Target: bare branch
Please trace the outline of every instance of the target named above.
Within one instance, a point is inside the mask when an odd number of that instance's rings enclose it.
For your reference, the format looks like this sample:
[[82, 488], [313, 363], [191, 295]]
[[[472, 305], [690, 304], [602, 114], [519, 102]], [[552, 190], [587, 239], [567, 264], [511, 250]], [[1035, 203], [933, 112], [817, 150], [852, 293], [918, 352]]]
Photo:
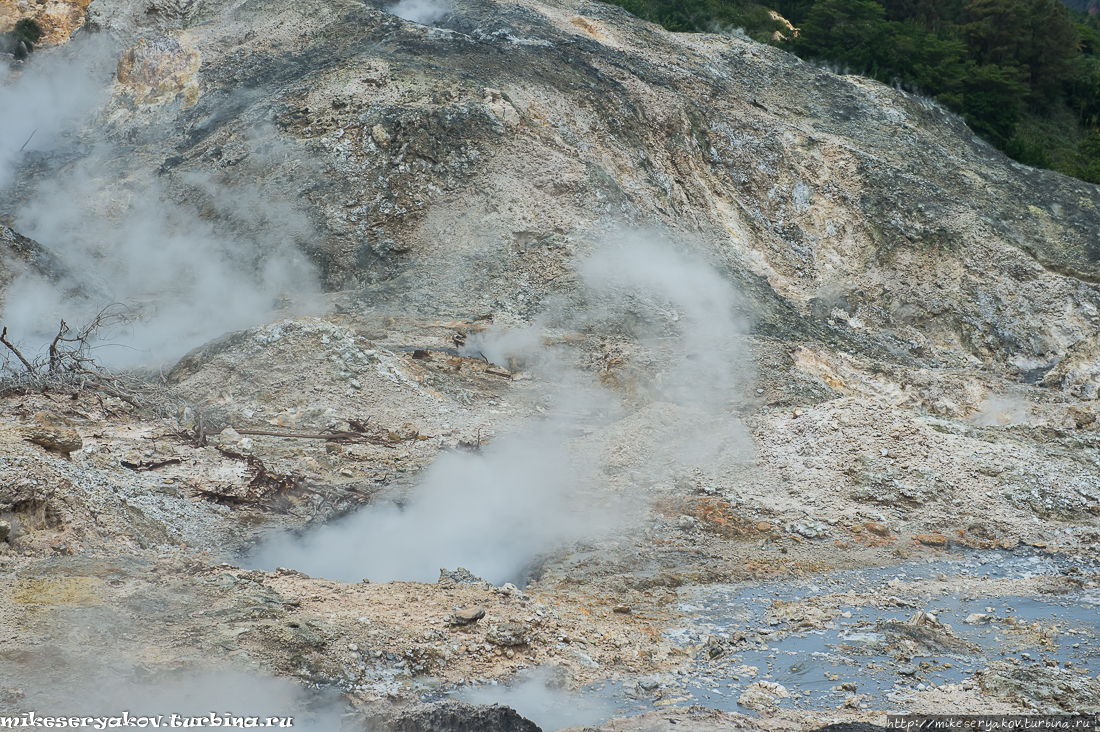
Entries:
[[60, 324], [59, 331], [51, 343], [49, 350], [49, 371], [53, 372], [60, 363], [61, 358], [57, 348], [58, 342], [62, 340], [64, 335], [68, 331], [68, 327], [62, 318]]
[[5, 326], [0, 334], [0, 342], [13, 352], [23, 364], [29, 373], [35, 373], [35, 369], [32, 365], [20, 352], [15, 346], [6, 339], [7, 329]]

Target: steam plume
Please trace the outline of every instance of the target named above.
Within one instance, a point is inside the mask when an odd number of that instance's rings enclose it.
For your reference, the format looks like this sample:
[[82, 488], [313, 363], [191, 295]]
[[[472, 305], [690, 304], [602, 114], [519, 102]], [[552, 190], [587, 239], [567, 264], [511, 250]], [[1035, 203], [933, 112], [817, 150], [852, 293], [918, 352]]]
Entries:
[[586, 727], [598, 725], [604, 722], [615, 714], [616, 706], [612, 701], [594, 695], [579, 697], [562, 689], [554, 688], [553, 679], [548, 671], [543, 668], [535, 671], [529, 677], [509, 686], [487, 686], [466, 690], [461, 696], [462, 700], [477, 704], [501, 704], [512, 708], [544, 730], [556, 730], [571, 726]]
[[[113, 669], [89, 667], [89, 678], [95, 678], [95, 684], [70, 683], [60, 686], [55, 683], [36, 683], [16, 709], [0, 710], [0, 717], [13, 717], [24, 711], [35, 711], [38, 716], [76, 716], [94, 718], [87, 728], [102, 729], [124, 726], [117, 721], [125, 712], [130, 717], [160, 717], [159, 727], [172, 726], [172, 714], [189, 718], [206, 718], [203, 724], [187, 723], [188, 727], [232, 726], [224, 719], [255, 717], [265, 722], [270, 718], [293, 719], [288, 728], [323, 731], [340, 729], [340, 716], [347, 706], [332, 693], [310, 692], [290, 680], [251, 675], [235, 671], [215, 670], [150, 682], [111, 678]], [[174, 726], [184, 726], [178, 718]], [[211, 725], [211, 713], [216, 723]], [[147, 722], [148, 727], [158, 726]]]
[[401, 0], [388, 11], [392, 14], [409, 21], [425, 25], [431, 25], [449, 14], [450, 10], [446, 5], [432, 0]]
[[[348, 581], [435, 580], [441, 567], [465, 567], [495, 584], [520, 580], [519, 572], [539, 555], [562, 544], [603, 533], [629, 517], [630, 496], [613, 501], [619, 514], [596, 511], [587, 497], [607, 493], [597, 459], [583, 460], [600, 452], [577, 445], [575, 422], [582, 418], [587, 426], [604, 427], [622, 412], [617, 395], [594, 384], [590, 376], [570, 367], [568, 358], [542, 345], [539, 329], [559, 315], [551, 316], [529, 329], [493, 332], [472, 341], [470, 347], [501, 363], [521, 355], [542, 378], [555, 384], [556, 411], [564, 416], [531, 426], [491, 446], [481, 455], [444, 455], [429, 468], [404, 509], [392, 506], [369, 507], [345, 519], [322, 528], [299, 541], [276, 536], [253, 559], [261, 567], [287, 566], [315, 575]], [[736, 301], [728, 284], [711, 268], [645, 236], [633, 234], [619, 246], [601, 251], [580, 266], [591, 300], [600, 306], [569, 316], [574, 326], [616, 321], [624, 307], [649, 320], [656, 349], [663, 352], [653, 399], [672, 403], [649, 428], [648, 448], [663, 459], [654, 462], [653, 470], [675, 471], [679, 467], [712, 464], [726, 453], [740, 452], [748, 442], [743, 429], [724, 409], [744, 376], [737, 338], [742, 329], [734, 311]]]
[[[143, 158], [118, 154], [110, 142], [86, 125], [106, 90], [103, 69], [106, 47], [99, 44], [86, 55], [75, 49], [65, 56], [41, 54], [22, 76], [0, 86], [0, 118], [19, 110], [19, 143], [5, 133], [0, 144], [0, 186], [18, 175], [23, 131], [37, 130], [29, 146], [46, 155], [70, 145], [65, 136], [76, 136], [91, 151], [47, 180], [38, 182], [31, 197], [14, 212], [14, 228], [56, 254], [66, 270], [53, 280], [24, 268], [4, 294], [3, 322], [31, 353], [49, 341], [62, 319], [79, 327], [107, 305], [120, 302], [129, 316], [125, 324], [110, 334], [117, 348], [96, 353], [101, 364], [124, 365], [151, 358], [170, 359], [219, 334], [274, 318], [277, 301], [306, 300], [317, 290], [316, 274], [297, 246], [313, 233], [307, 218], [286, 202], [268, 194], [262, 184], [220, 185], [201, 175], [183, 179], [197, 200], [211, 202], [203, 214], [187, 203], [176, 203]], [[250, 165], [264, 166], [262, 149], [280, 148], [269, 130], [251, 142]], [[279, 149], [281, 158], [294, 150]]]
[[287, 566], [315, 575], [352, 582], [367, 578], [373, 581], [404, 580], [434, 582], [441, 567], [463, 566], [495, 584], [518, 580], [523, 569], [538, 552], [560, 542], [578, 538], [597, 527], [599, 519], [580, 511], [582, 506], [569, 500], [581, 476], [570, 462], [567, 446], [547, 428], [534, 427], [486, 448], [484, 455], [448, 454], [437, 460], [427, 472], [410, 504], [404, 509], [393, 506], [370, 508], [322, 529], [300, 541], [274, 540], [255, 559], [261, 567]]

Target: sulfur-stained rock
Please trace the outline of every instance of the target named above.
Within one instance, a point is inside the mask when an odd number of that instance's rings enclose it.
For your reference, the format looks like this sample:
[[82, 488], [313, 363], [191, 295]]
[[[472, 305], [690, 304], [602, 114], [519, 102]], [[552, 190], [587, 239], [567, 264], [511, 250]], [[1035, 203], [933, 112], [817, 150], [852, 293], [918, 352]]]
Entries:
[[65, 427], [46, 424], [40, 424], [25, 428], [21, 431], [25, 439], [47, 449], [68, 454], [80, 450], [83, 446], [82, 438], [76, 430]]

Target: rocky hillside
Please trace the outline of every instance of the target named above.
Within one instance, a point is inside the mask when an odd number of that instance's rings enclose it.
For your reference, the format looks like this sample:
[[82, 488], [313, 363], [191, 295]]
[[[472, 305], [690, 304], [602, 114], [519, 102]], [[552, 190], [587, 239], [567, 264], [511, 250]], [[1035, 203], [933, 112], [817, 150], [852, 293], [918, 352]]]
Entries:
[[[348, 291], [373, 304], [390, 303], [432, 314], [502, 313], [529, 318], [548, 297], [571, 290], [567, 263], [617, 227], [659, 228], [699, 249], [732, 277], [757, 308], [756, 332], [828, 340], [851, 350], [935, 365], [983, 364], [1015, 371], [1047, 368], [1096, 329], [1091, 283], [1097, 276], [1095, 187], [1015, 165], [975, 139], [961, 123], [920, 100], [863, 80], [817, 70], [773, 49], [721, 36], [669, 34], [604, 5], [456, 4], [430, 27], [404, 20], [366, 3], [224, 4], [206, 1], [170, 8], [100, 0], [90, 6], [85, 33], [98, 28], [129, 48], [123, 52], [110, 98], [98, 112], [98, 136], [113, 146], [104, 196], [149, 187], [202, 212], [227, 227], [257, 225], [217, 210], [216, 193], [195, 185], [196, 175], [228, 187], [257, 186], [267, 201], [298, 209], [312, 227], [302, 239], [326, 289]], [[72, 163], [58, 152], [39, 165]]]
[[[21, 91], [35, 139], [0, 145], [0, 295], [12, 339], [91, 304], [121, 300], [161, 363], [115, 380], [29, 379], [11, 358], [0, 404], [0, 703], [22, 710], [185, 697], [195, 677], [220, 705], [279, 700], [329, 730], [337, 713], [353, 728], [438, 729], [449, 713], [527, 730], [515, 715], [446, 706], [419, 712], [401, 705], [548, 672], [557, 690], [615, 682], [626, 696], [586, 719], [547, 717], [547, 730], [655, 708], [622, 728], [724, 729], [772, 724], [811, 729], [830, 719], [882, 722], [884, 711], [1096, 711], [1100, 690], [1081, 664], [1024, 670], [984, 656], [958, 685], [925, 686], [942, 665], [918, 660], [961, 648], [955, 631], [922, 609], [955, 598], [1037, 598], [1092, 591], [1100, 536], [1096, 401], [1100, 387], [1100, 189], [1011, 162], [934, 104], [867, 80], [814, 68], [772, 48], [721, 35], [673, 35], [608, 5], [570, 0], [387, 5], [337, 0], [92, 1], [73, 40], [12, 65], [4, 89]], [[890, 672], [913, 687], [875, 698], [838, 678], [825, 707], [809, 690], [792, 695], [735, 655], [785, 637], [837, 628], [846, 607], [894, 609], [907, 617], [882, 631]], [[685, 641], [696, 589], [821, 578], [810, 595], [772, 605], [766, 628]], [[1050, 575], [979, 576], [952, 564], [922, 583], [899, 576], [872, 588], [829, 578], [841, 570], [957, 560], [995, 550], [1049, 559]], [[1055, 649], [1057, 629], [1024, 627], [988, 611], [1009, 640]], [[722, 672], [738, 690], [725, 706], [684, 689]], [[503, 572], [490, 583], [454, 569], [465, 555]], [[105, 686], [58, 693], [59, 679], [97, 675]], [[273, 684], [271, 676], [295, 678], [322, 695]], [[80, 96], [54, 79], [86, 79]], [[438, 583], [420, 575], [448, 563]], [[299, 531], [265, 543], [272, 529]]]

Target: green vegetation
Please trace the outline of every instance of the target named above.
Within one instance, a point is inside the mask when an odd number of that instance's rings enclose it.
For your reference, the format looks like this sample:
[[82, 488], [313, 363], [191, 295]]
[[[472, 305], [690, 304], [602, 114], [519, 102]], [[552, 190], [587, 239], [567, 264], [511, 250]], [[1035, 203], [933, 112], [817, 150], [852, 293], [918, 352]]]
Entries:
[[[713, 31], [740, 28], [752, 38], [784, 48], [805, 59], [826, 63], [932, 97], [964, 118], [972, 129], [1017, 161], [1048, 168], [1100, 184], [1100, 25], [1094, 17], [1070, 10], [1058, 0], [773, 0], [769, 8], [752, 0], [610, 0], [634, 14], [675, 31]], [[772, 9], [799, 29], [797, 35], [771, 13]]]
[[33, 19], [25, 18], [18, 21], [12, 30], [0, 35], [0, 52], [11, 53], [18, 59], [26, 57], [34, 48], [34, 44], [36, 44], [43, 34], [39, 24]]

